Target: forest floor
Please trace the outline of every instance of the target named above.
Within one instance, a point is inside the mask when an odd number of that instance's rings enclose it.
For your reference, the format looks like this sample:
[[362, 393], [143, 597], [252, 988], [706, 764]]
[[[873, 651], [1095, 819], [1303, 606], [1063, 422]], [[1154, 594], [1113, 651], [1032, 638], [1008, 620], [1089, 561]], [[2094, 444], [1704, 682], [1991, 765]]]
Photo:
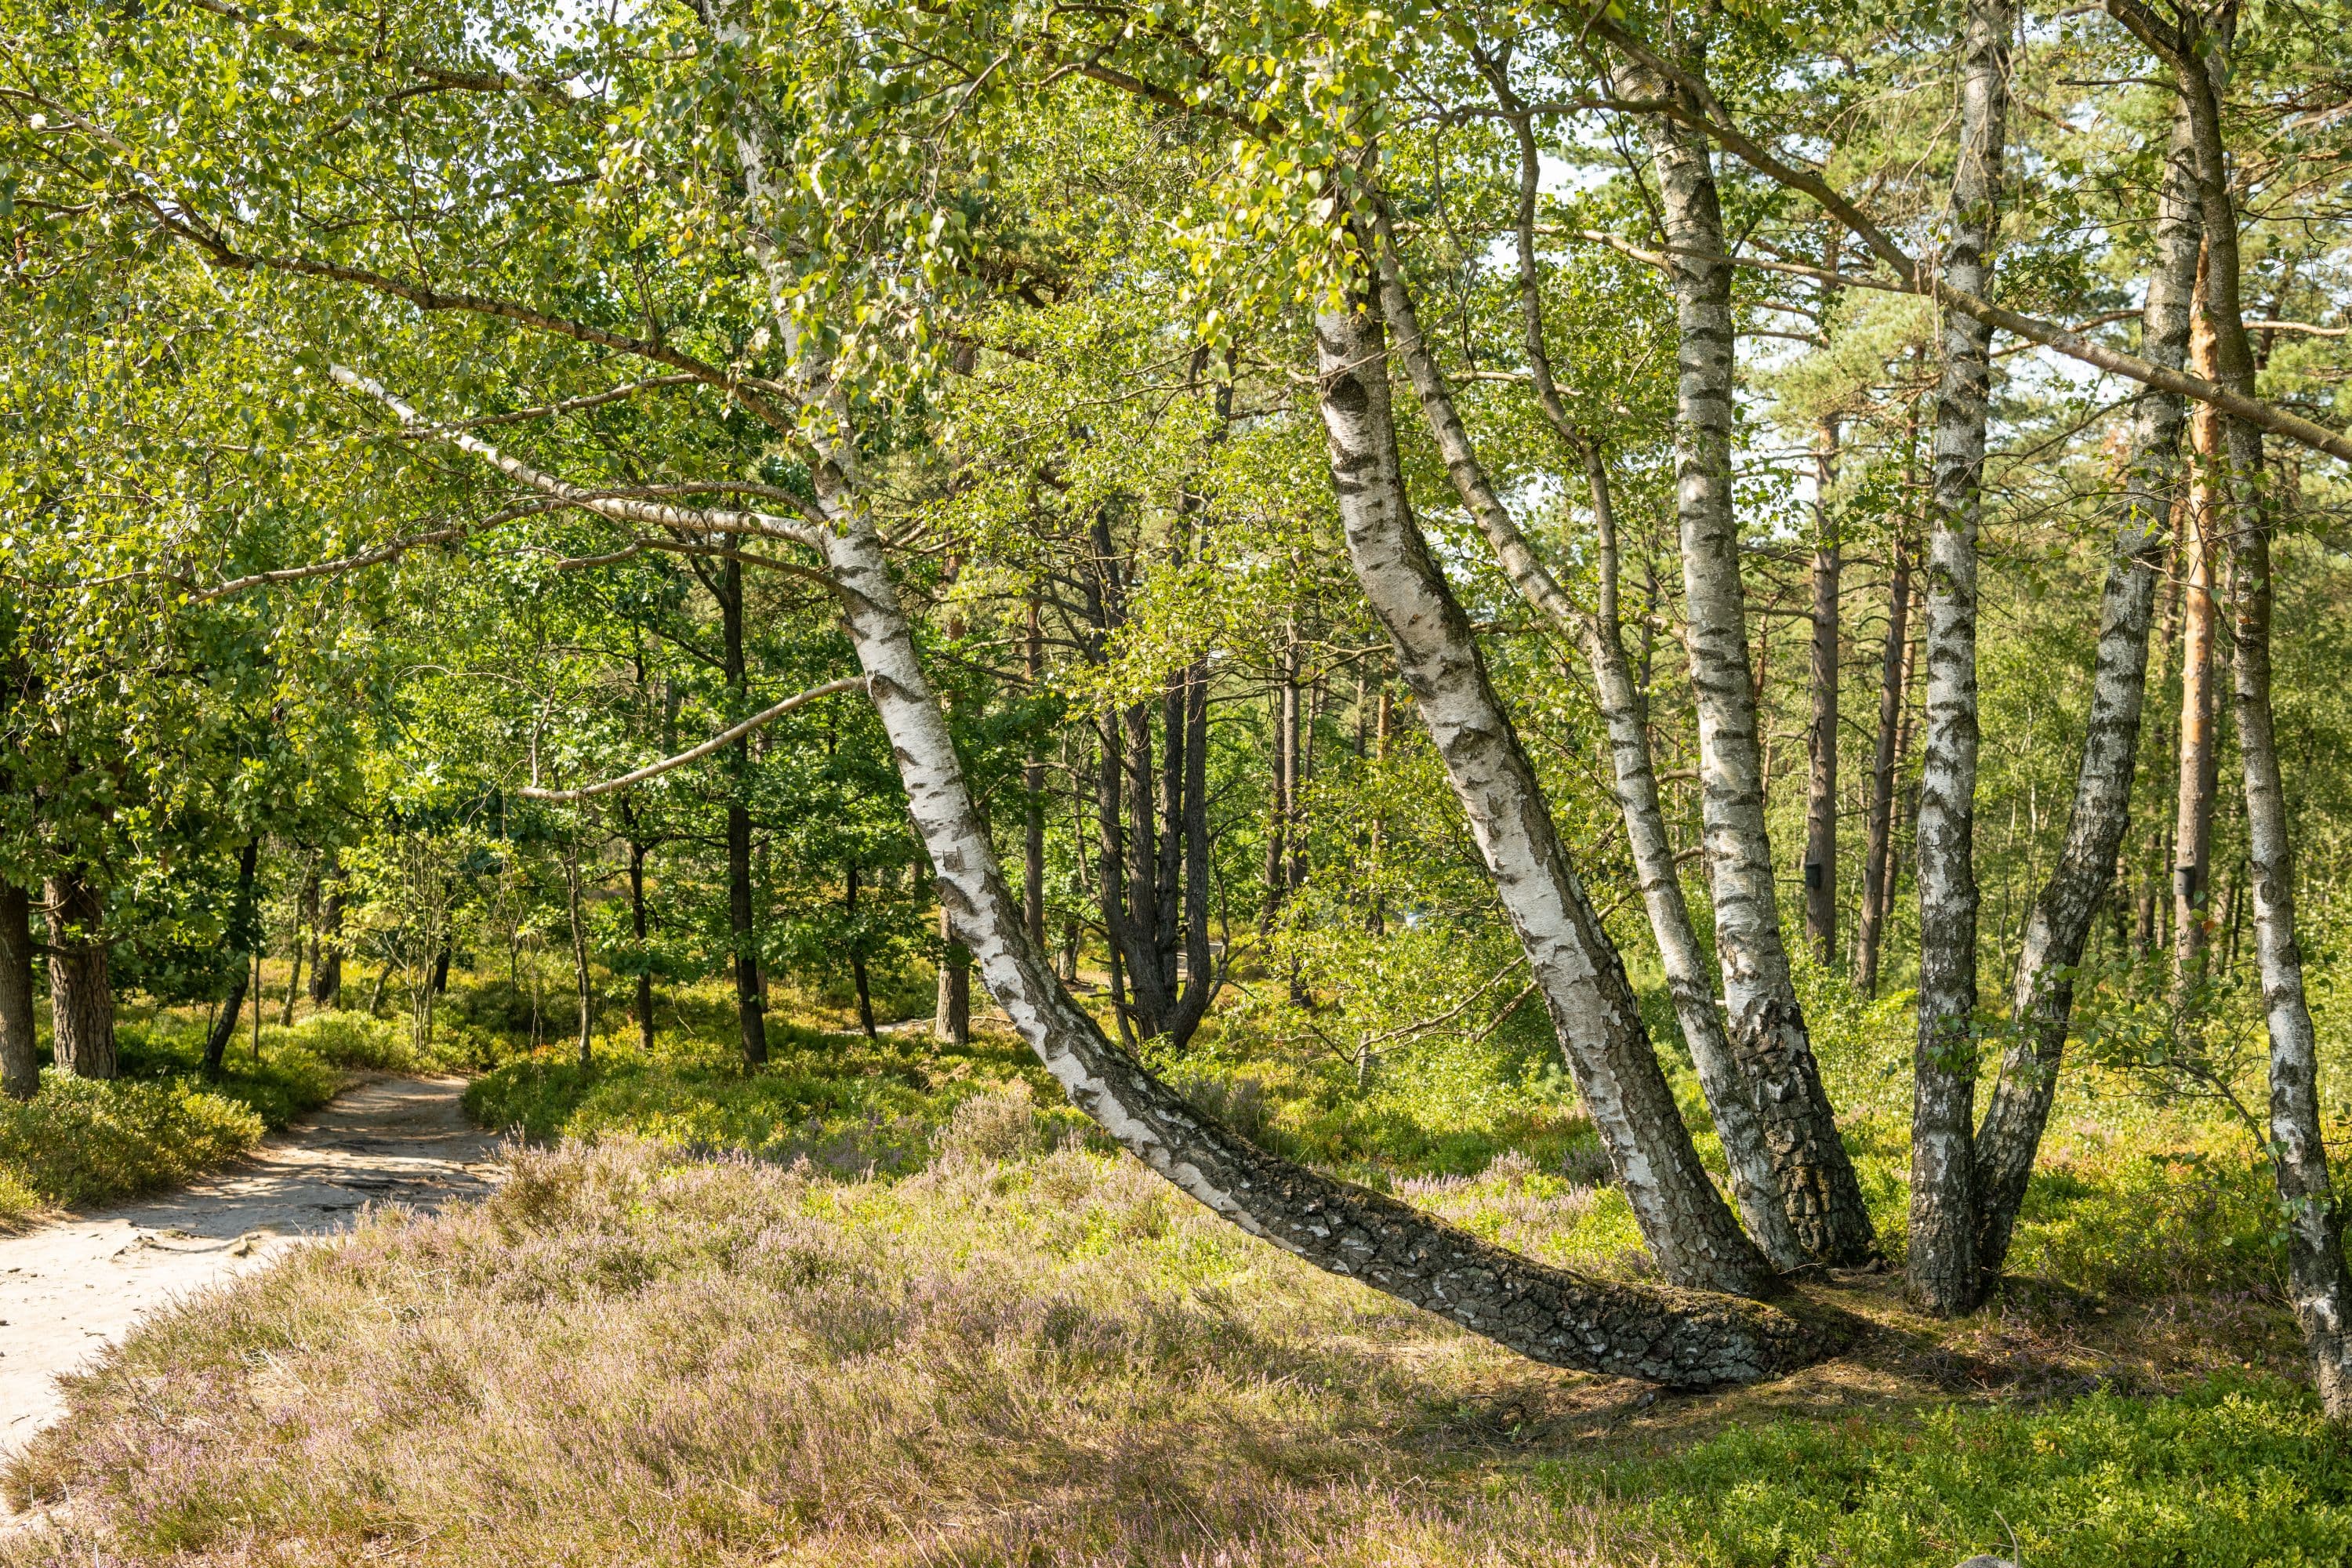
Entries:
[[493, 1141], [462, 1112], [463, 1079], [362, 1077], [327, 1105], [236, 1163], [184, 1187], [134, 1203], [76, 1213], [30, 1233], [0, 1238], [0, 1461], [63, 1414], [66, 1400], [55, 1379], [79, 1368], [156, 1309], [204, 1288], [259, 1268], [306, 1237], [345, 1230], [367, 1205], [390, 1203], [427, 1213], [453, 1198], [477, 1196], [488, 1190]]

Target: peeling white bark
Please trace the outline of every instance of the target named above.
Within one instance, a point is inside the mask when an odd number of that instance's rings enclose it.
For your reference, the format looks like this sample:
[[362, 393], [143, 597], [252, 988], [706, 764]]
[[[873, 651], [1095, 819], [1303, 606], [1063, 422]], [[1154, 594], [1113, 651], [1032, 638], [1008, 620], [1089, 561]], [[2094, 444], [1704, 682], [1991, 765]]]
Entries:
[[[1908, 1283], [1915, 1300], [1939, 1315], [1966, 1312], [1979, 1301], [1973, 1173], [1978, 889], [1973, 868], [1973, 814], [1979, 744], [1977, 650], [1978, 538], [1990, 391], [1990, 327], [1974, 316], [1953, 314], [1945, 322], [1945, 360], [1937, 406], [1926, 600], [1927, 715], [1917, 838], [1921, 954], [1915, 1077]], [[1990, 285], [2004, 136], [2011, 9], [2006, 0], [1970, 0], [1965, 23], [1959, 154], [1952, 185], [1951, 225], [1941, 269], [1953, 288], [1981, 298]]]
[[[1676, 502], [1685, 583], [1685, 639], [1698, 721], [1702, 820], [1729, 1039], [1752, 1089], [1775, 1163], [1785, 1214], [1808, 1258], [1832, 1266], [1864, 1266], [1877, 1256], [1875, 1236], [1824, 1090], [1790, 975], [1780, 922], [1776, 870], [1769, 838], [1731, 474], [1735, 350], [1730, 283], [1717, 192], [1706, 143], [1680, 124], [1661, 115], [1648, 128], [1668, 240], [1669, 272], [1677, 307]], [[1631, 98], [1663, 98], [1680, 89], [1637, 60], [1622, 70], [1622, 88]]]
[[[1411, 510], [1397, 458], [1389, 396], [1386, 339], [1378, 315], [1356, 309], [1318, 315], [1316, 326], [1328, 453], [1355, 574], [1390, 640], [1524, 950], [1578, 1085], [1653, 1253], [1671, 1279], [1748, 1294], [1772, 1289], [1773, 1270], [1732, 1219], [1697, 1160], [1643, 1026], [1620, 961], [1566, 858], [1538, 784], [1487, 679], [1474, 635], [1429, 553]], [[1475, 491], [1485, 489], [1456, 422], [1447, 444], [1458, 448]], [[1451, 403], [1439, 398], [1431, 411], [1448, 425]]]
[[1716, 1005], [1705, 955], [1693, 929], [1660, 805], [1648, 738], [1646, 711], [1621, 640], [1616, 603], [1617, 548], [1606, 460], [1570, 418], [1550, 377], [1543, 334], [1532, 229], [1537, 163], [1531, 135], [1521, 120], [1523, 176], [1519, 214], [1520, 287], [1530, 363], [1540, 406], [1586, 471], [1602, 561], [1601, 613], [1588, 616], [1570, 602], [1492, 488], [1421, 330], [1385, 214], [1375, 215], [1381, 310], [1457, 491], [1522, 599], [1584, 648], [1611, 740], [1614, 788], [1644, 903], [1677, 1016], [1731, 1172], [1734, 1194], [1748, 1231], [1777, 1269], [1796, 1269], [1807, 1260], [1781, 1206], [1779, 1182], [1748, 1083], [1734, 1057]]
[[[2131, 790], [2146, 689], [2149, 633], [2179, 467], [2177, 455], [2184, 413], [2181, 398], [2148, 388], [2135, 400], [2128, 468], [2117, 513], [2114, 552], [2103, 589], [2091, 703], [2066, 837], [2027, 925], [2012, 991], [2012, 1037], [1974, 1148], [1978, 1268], [1987, 1289], [1999, 1279], [2051, 1107], [2071, 1013], [2074, 980], [2099, 899], [2113, 881], [2119, 847], [2128, 828]], [[2186, 357], [2200, 244], [2200, 209], [2189, 121], [2177, 115], [2157, 228], [2158, 255], [2143, 310], [2143, 342], [2151, 363], [2176, 366]]]

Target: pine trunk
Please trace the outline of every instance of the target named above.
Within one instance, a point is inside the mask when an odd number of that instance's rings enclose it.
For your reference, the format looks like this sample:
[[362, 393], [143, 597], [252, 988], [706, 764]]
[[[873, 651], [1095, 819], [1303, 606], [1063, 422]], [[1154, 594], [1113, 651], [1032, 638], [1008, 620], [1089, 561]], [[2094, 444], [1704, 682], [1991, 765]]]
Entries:
[[1810, 572], [1812, 605], [1810, 679], [1811, 700], [1805, 851], [1801, 872], [1805, 899], [1805, 928], [1816, 958], [1824, 970], [1834, 963], [1837, 950], [1838, 771], [1840, 731], [1842, 550], [1827, 492], [1834, 481], [1840, 431], [1834, 416], [1822, 421], [1815, 445], [1816, 543]]
[[1895, 787], [1909, 663], [1910, 561], [1906, 542], [1898, 535], [1890, 541], [1891, 564], [1888, 589], [1888, 622], [1883, 652], [1878, 716], [1865, 836], [1863, 897], [1857, 922], [1854, 965], [1854, 985], [1865, 997], [1877, 995], [1885, 921], [1892, 909], [1895, 864], [1892, 849]]
[[[754, 914], [751, 820], [748, 806], [751, 763], [748, 736], [730, 748], [730, 790], [726, 821], [730, 935], [737, 1002], [740, 1053], [747, 1067], [757, 1067], [769, 1059]], [[744, 647], [745, 603], [740, 562], [730, 559], [724, 564], [718, 597], [721, 613], [723, 671], [730, 699], [733, 717], [748, 712], [748, 683]]]
[[[2221, 481], [2226, 458], [2221, 416], [2201, 402], [2190, 414], [2192, 475], [2179, 546], [2182, 558], [2181, 692], [2173, 854], [2174, 931], [2172, 976], [2175, 1006], [2184, 1011], [2194, 1005], [2196, 990], [2203, 978], [2208, 924], [2213, 800], [2217, 793], [2219, 752], [2214, 740], [2217, 541], [2230, 532]], [[2210, 381], [2219, 377], [2210, 313], [2200, 309], [2192, 314], [2189, 360], [2192, 373]]]

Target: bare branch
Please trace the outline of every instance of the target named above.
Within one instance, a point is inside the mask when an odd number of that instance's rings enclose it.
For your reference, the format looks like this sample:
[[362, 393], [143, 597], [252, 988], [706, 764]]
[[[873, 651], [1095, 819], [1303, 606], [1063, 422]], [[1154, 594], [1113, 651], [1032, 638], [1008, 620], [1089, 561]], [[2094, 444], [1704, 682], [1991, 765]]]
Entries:
[[[816, 548], [822, 518], [795, 522], [775, 515], [753, 511], [690, 508], [614, 496], [583, 487], [533, 468], [461, 430], [451, 430], [443, 437], [462, 450], [483, 458], [512, 479], [562, 503], [614, 520], [677, 529], [780, 538]], [[332, 365], [329, 374], [337, 384], [371, 397], [391, 410], [405, 427], [430, 427], [415, 410], [375, 381], [342, 365]]]
[[521, 798], [553, 803], [578, 802], [616, 791], [645, 781], [711, 754], [788, 712], [826, 696], [867, 687], [866, 676], [847, 677], [805, 690], [753, 716], [691, 749], [623, 775], [573, 790], [560, 791], [526, 787], [514, 792]]

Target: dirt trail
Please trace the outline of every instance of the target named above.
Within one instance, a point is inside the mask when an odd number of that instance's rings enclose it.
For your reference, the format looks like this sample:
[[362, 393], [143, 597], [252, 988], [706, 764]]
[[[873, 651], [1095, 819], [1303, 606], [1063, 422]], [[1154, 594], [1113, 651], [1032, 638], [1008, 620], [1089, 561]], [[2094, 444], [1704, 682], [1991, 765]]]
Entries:
[[143, 1315], [172, 1299], [257, 1268], [302, 1239], [343, 1230], [368, 1203], [397, 1203], [422, 1209], [484, 1193], [494, 1176], [493, 1139], [466, 1120], [460, 1105], [464, 1079], [379, 1078], [362, 1081], [242, 1161], [183, 1189], [128, 1205], [80, 1214], [27, 1235], [0, 1238], [0, 1459], [58, 1417], [64, 1408], [54, 1381], [123, 1335]]

